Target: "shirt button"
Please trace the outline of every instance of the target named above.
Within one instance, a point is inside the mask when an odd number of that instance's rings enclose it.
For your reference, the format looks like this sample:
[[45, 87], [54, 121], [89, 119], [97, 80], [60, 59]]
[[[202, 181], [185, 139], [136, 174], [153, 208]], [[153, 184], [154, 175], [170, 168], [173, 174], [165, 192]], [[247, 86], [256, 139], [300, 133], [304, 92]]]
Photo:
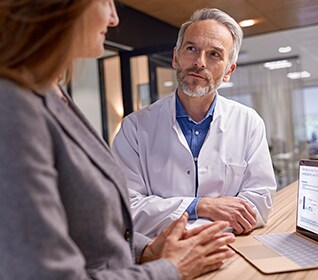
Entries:
[[191, 173], [190, 169], [189, 171], [188, 169], [187, 174], [190, 175]]
[[125, 240], [128, 241], [131, 239], [132, 235], [132, 234], [131, 230], [127, 229], [126, 228], [124, 235]]
[[195, 131], [195, 133], [194, 131], [195, 135], [199, 135], [199, 131]]

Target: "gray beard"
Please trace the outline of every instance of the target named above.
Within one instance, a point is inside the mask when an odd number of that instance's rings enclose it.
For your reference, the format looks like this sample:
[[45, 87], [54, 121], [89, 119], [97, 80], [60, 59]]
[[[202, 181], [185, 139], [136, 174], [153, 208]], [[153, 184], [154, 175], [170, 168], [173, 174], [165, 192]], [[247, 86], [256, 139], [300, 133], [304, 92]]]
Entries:
[[185, 81], [183, 73], [180, 69], [181, 68], [177, 68], [176, 75], [178, 83], [182, 90], [187, 96], [194, 97], [201, 97], [209, 94], [213, 92], [215, 92], [222, 82], [222, 78], [216, 81], [212, 84], [208, 84], [207, 86], [199, 86], [197, 81], [195, 81], [191, 84]]
[[184, 81], [181, 81], [179, 84], [183, 92], [184, 93], [189, 96], [192, 97], [199, 97], [204, 96], [208, 94], [214, 90], [214, 87], [210, 85], [205, 87], [199, 87], [197, 86], [194, 90], [192, 86], [188, 84]]
[[217, 81], [213, 84], [210, 84], [204, 87], [198, 86], [194, 84], [191, 85], [182, 79], [179, 81], [178, 81], [181, 88], [183, 92], [187, 95], [191, 97], [201, 97], [209, 94], [216, 91], [218, 89], [222, 82], [222, 80]]

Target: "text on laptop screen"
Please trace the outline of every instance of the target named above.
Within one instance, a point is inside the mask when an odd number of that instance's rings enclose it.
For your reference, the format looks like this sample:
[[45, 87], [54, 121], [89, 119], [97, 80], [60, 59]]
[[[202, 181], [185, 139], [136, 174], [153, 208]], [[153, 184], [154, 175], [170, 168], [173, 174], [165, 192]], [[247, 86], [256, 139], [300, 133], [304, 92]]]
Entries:
[[298, 201], [297, 222], [297, 226], [314, 233], [318, 235], [318, 167], [312, 166], [306, 166], [300, 165], [299, 170], [299, 184]]

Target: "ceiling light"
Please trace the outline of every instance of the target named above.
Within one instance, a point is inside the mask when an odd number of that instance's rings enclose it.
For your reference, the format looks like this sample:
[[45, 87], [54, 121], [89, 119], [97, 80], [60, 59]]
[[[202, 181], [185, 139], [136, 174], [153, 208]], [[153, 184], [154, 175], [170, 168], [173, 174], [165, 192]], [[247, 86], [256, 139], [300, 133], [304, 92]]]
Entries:
[[287, 74], [287, 77], [290, 79], [297, 79], [308, 78], [312, 75], [307, 71], [302, 71], [300, 72], [291, 72]]
[[235, 85], [231, 82], [223, 82], [220, 86], [219, 88], [229, 88], [234, 86]]
[[278, 51], [281, 53], [287, 53], [293, 50], [292, 49], [290, 46], [285, 46], [287, 47], [280, 47]]
[[268, 70], [273, 70], [285, 68], [288, 68], [292, 66], [292, 63], [290, 61], [286, 60], [280, 60], [278, 61], [273, 61], [264, 63], [264, 67], [270, 69]]
[[249, 27], [254, 25], [258, 22], [256, 20], [252, 19], [247, 19], [249, 20], [244, 20], [240, 22], [239, 23], [239, 24], [242, 28], [247, 27]]
[[172, 87], [174, 85], [173, 81], [166, 81], [163, 83], [164, 87]]

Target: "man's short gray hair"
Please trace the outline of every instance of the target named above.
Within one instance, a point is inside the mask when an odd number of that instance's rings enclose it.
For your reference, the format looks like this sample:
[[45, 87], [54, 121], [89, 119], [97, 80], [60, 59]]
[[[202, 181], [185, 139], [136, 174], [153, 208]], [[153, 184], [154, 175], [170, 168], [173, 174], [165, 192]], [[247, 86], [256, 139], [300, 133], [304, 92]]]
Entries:
[[233, 42], [233, 48], [229, 58], [230, 65], [237, 62], [239, 51], [241, 47], [243, 36], [243, 32], [241, 28], [237, 22], [230, 16], [224, 12], [218, 9], [214, 9], [204, 8], [205, 9], [198, 10], [194, 12], [189, 21], [182, 24], [179, 31], [176, 47], [177, 53], [181, 47], [183, 42], [184, 36], [186, 30], [192, 23], [205, 20], [212, 19], [224, 25], [230, 32], [232, 36]]

